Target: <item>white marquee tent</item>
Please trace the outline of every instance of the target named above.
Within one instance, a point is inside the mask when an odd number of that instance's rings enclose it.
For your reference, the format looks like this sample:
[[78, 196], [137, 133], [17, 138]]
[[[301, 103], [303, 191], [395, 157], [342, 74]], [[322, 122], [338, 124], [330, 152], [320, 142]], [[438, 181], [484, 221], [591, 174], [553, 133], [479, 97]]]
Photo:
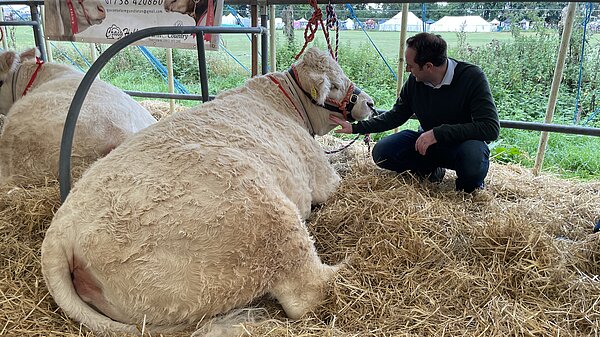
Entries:
[[[401, 31], [402, 11], [383, 23], [379, 25], [379, 31]], [[411, 12], [408, 12], [407, 21], [407, 31], [422, 31], [423, 27], [422, 21], [416, 15]]]
[[479, 16], [445, 16], [436, 22], [430, 25], [430, 31], [433, 32], [480, 32], [489, 32], [493, 31], [493, 25], [492, 25]]
[[345, 27], [348, 30], [353, 30], [355, 25], [353, 20], [350, 18], [348, 18], [348, 19], [344, 21]]

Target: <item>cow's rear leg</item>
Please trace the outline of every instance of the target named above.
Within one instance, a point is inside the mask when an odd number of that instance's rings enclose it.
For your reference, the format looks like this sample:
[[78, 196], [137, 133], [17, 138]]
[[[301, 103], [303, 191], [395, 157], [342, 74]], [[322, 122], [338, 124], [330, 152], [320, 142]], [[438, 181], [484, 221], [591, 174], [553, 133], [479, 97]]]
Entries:
[[309, 261], [305, 265], [289, 275], [274, 286], [270, 293], [280, 302], [287, 316], [292, 319], [298, 319], [308, 312], [316, 308], [324, 300], [328, 290], [338, 271], [341, 266], [330, 266], [322, 263], [316, 255]]

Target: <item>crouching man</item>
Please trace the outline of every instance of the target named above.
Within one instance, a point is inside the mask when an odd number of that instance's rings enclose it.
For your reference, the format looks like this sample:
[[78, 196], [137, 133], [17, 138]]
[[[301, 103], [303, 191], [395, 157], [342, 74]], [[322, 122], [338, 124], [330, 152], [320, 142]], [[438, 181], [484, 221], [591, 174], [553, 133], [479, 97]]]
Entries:
[[342, 127], [335, 132], [362, 134], [382, 132], [401, 126], [414, 114], [420, 123], [419, 131], [405, 130], [386, 137], [377, 142], [372, 153], [374, 162], [382, 168], [399, 172], [410, 171], [418, 176], [433, 182], [439, 182], [443, 180], [445, 169], [456, 170], [456, 189], [469, 193], [484, 186], [484, 181], [489, 169], [489, 149], [486, 142], [498, 139], [500, 126], [498, 115], [486, 76], [479, 67], [465, 62], [455, 60], [447, 57], [447, 43], [438, 35], [427, 33], [421, 33], [407, 39], [407, 47], [405, 55], [406, 69], [410, 76], [403, 86], [399, 97], [391, 110], [370, 119], [352, 124], [334, 116], [329, 116], [331, 121]]

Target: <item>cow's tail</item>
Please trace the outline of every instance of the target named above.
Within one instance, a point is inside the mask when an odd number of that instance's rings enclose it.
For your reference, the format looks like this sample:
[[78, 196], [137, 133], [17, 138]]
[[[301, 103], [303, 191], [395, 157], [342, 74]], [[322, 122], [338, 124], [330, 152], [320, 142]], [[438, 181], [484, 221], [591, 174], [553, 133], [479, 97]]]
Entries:
[[133, 325], [125, 324], [115, 321], [104, 315], [96, 311], [80, 298], [76, 291], [72, 281], [70, 263], [68, 262], [73, 261], [72, 250], [62, 245], [63, 240], [53, 235], [53, 231], [49, 230], [42, 244], [42, 253], [41, 260], [42, 272], [48, 289], [55, 301], [59, 306], [68, 316], [84, 325], [93, 331], [105, 334], [115, 333], [115, 332], [135, 334], [139, 330]]

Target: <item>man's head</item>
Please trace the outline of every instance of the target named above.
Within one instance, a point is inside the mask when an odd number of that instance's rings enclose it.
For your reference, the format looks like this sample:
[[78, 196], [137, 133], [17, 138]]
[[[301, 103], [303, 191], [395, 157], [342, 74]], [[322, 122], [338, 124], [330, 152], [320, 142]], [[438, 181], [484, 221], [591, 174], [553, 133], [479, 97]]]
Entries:
[[418, 81], [432, 81], [433, 73], [438, 71], [447, 62], [447, 44], [440, 35], [425, 33], [420, 33], [407, 39], [407, 47], [405, 56], [406, 62], [406, 71], [412, 73]]

